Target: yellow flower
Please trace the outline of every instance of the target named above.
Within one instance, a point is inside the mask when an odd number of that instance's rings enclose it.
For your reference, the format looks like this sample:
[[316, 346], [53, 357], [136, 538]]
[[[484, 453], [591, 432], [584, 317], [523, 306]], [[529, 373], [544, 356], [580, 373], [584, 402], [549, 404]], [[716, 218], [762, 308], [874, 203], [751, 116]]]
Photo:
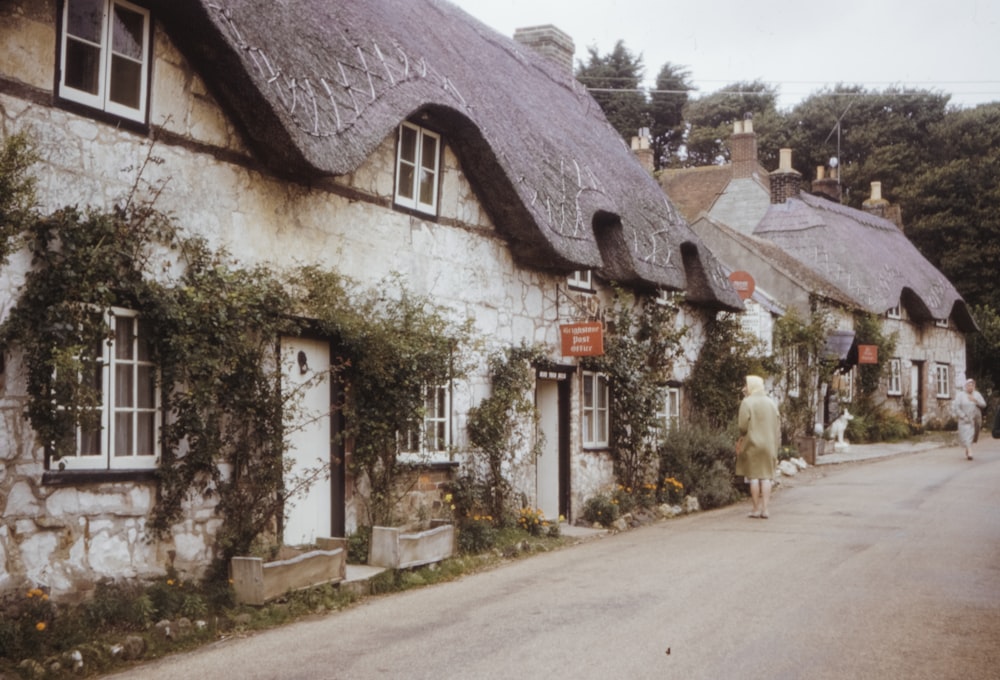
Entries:
[[167, 585], [169, 586], [173, 586], [174, 584], [174, 580], [172, 579], [168, 579], [167, 581]]
[[37, 631], [41, 632], [45, 630], [46, 628], [46, 623], [44, 622], [38, 622], [35, 627]]
[[[452, 502], [453, 498], [452, 494], [450, 493], [449, 493], [444, 496], [444, 500], [445, 502], [450, 504]], [[454, 509], [454, 507], [452, 504], [452, 508]]]

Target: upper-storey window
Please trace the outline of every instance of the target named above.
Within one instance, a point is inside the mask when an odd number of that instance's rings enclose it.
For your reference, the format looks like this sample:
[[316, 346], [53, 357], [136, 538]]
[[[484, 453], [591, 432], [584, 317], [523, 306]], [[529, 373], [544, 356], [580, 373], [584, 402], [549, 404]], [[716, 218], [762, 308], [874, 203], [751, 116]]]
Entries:
[[60, 455], [54, 467], [66, 470], [101, 470], [146, 469], [155, 467], [159, 458], [158, 434], [160, 419], [155, 365], [151, 361], [148, 329], [133, 311], [115, 308], [108, 311], [105, 317], [108, 333], [94, 352], [95, 360], [87, 363], [79, 379], [92, 388], [97, 398], [92, 417], [78, 427], [74, 435], [75, 441], [63, 442], [57, 448]]
[[887, 318], [892, 319], [902, 319], [902, 313], [900, 304], [897, 304], [887, 310], [886, 314]]
[[591, 270], [574, 270], [567, 278], [567, 283], [569, 287], [573, 289], [591, 292], [594, 290]]
[[397, 160], [395, 201], [397, 205], [436, 215], [438, 199], [438, 180], [440, 157], [440, 135], [431, 131], [405, 121], [399, 128]]
[[151, 48], [149, 11], [122, 0], [65, 0], [62, 19], [59, 97], [141, 123], [146, 121]]

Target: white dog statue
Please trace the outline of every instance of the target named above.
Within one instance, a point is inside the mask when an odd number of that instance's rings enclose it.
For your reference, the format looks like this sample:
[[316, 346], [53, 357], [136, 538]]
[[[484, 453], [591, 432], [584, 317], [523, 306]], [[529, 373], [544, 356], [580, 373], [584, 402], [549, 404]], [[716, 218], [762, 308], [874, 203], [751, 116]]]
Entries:
[[843, 438], [849, 421], [854, 418], [846, 408], [842, 413], [830, 426], [830, 439], [835, 440], [834, 446], [834, 450], [844, 450], [850, 447], [850, 443]]

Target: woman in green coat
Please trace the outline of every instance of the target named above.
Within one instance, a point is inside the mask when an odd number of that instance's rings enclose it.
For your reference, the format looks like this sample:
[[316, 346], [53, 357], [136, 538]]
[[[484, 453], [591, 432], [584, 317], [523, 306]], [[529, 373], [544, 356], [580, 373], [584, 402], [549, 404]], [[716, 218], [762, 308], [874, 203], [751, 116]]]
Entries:
[[775, 402], [765, 393], [763, 378], [749, 374], [746, 378], [745, 395], [739, 407], [739, 425], [741, 445], [737, 447], [736, 474], [745, 477], [749, 483], [753, 507], [749, 517], [767, 519], [772, 481], [775, 475], [778, 451], [781, 439], [780, 416]]

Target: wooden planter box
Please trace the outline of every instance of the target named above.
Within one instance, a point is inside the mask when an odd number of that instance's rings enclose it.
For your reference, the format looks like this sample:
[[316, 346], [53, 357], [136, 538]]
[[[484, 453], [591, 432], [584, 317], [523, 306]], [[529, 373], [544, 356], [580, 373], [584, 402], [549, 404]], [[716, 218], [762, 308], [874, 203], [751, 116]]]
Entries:
[[372, 566], [395, 569], [403, 569], [438, 562], [454, 554], [456, 546], [455, 526], [449, 524], [414, 533], [403, 533], [401, 529], [388, 527], [372, 527], [368, 564]]
[[249, 557], [235, 557], [231, 559], [230, 571], [237, 602], [254, 605], [261, 605], [287, 592], [324, 584], [341, 582], [346, 578], [347, 548], [345, 538], [319, 538], [317, 542], [318, 549], [306, 552], [291, 558], [272, 562], [264, 562], [261, 558]]

